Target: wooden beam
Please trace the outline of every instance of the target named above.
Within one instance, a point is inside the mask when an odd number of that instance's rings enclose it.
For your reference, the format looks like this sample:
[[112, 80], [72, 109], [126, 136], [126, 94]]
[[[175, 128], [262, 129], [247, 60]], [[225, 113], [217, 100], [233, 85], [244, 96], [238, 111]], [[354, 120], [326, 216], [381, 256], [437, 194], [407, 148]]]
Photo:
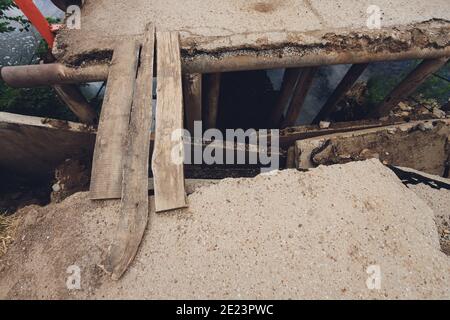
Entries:
[[184, 152], [182, 137], [173, 138], [173, 134], [177, 131], [183, 128], [183, 99], [181, 69], [181, 61], [179, 43], [179, 35], [175, 32], [158, 32], [157, 35], [157, 98], [155, 142], [153, 158], [153, 171], [155, 179], [155, 206], [157, 212], [167, 211], [180, 208], [186, 207], [186, 198], [184, 182], [184, 173], [183, 162], [173, 158], [174, 150], [179, 150], [177, 154], [181, 157]]
[[92, 200], [111, 199], [116, 199], [121, 198], [122, 192], [123, 160], [125, 153], [132, 101], [134, 90], [138, 61], [138, 51], [139, 47], [136, 41], [132, 40], [128, 40], [120, 43], [115, 50], [111, 64], [105, 96], [101, 113], [93, 160], [93, 166], [91, 180], [90, 196]]
[[207, 85], [208, 91], [207, 97], [208, 113], [208, 128], [216, 128], [217, 124], [218, 111], [219, 107], [220, 90], [221, 80], [221, 73], [213, 73], [208, 75], [208, 87]]
[[109, 250], [104, 267], [107, 272], [111, 274], [113, 279], [117, 280], [121, 278], [134, 258], [138, 250], [148, 222], [149, 210], [149, 199], [148, 195], [149, 183], [148, 179], [149, 169], [150, 135], [153, 117], [152, 112], [154, 48], [154, 28], [151, 24], [146, 30], [144, 42], [141, 49], [140, 61], [135, 89], [128, 133], [127, 150], [124, 160], [123, 180], [121, 208], [121, 215], [113, 244]]
[[297, 86], [294, 93], [289, 106], [285, 120], [283, 122], [282, 127], [284, 128], [295, 125], [298, 118], [304, 105], [305, 100], [310, 89], [316, 72], [318, 69], [318, 67], [308, 67], [302, 69], [302, 73], [298, 81]]
[[285, 110], [288, 105], [291, 98], [296, 87], [296, 85], [301, 73], [302, 68], [289, 68], [285, 70], [285, 71], [279, 96], [275, 107], [271, 114], [270, 119], [270, 126], [274, 128], [278, 128], [282, 120], [283, 114]]
[[398, 104], [400, 102], [408, 97], [434, 73], [444, 66], [449, 60], [448, 56], [445, 58], [433, 59], [425, 60], [414, 69], [398, 86], [394, 88], [379, 106], [370, 114], [375, 117], [383, 117], [389, 115], [390, 111], [394, 109]]
[[54, 85], [53, 88], [57, 94], [59, 98], [63, 101], [82, 123], [90, 125], [94, 125], [98, 123], [98, 115], [83, 95], [81, 91], [77, 85]]
[[193, 136], [194, 132], [194, 122], [202, 120], [202, 74], [184, 74], [183, 77], [183, 89], [185, 109], [186, 121], [186, 128]]
[[349, 70], [344, 77], [335, 90], [324, 105], [319, 113], [314, 120], [313, 123], [318, 123], [323, 120], [326, 120], [335, 110], [337, 105], [345, 96], [362, 74], [367, 68], [369, 64], [354, 64]]

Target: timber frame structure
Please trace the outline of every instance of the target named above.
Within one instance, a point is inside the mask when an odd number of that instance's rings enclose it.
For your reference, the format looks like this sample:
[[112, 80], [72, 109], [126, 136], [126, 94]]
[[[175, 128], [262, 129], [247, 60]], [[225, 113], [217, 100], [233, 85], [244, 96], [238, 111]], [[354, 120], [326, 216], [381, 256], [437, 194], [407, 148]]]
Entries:
[[[395, 5], [390, 1], [383, 1], [386, 19], [385, 24], [380, 30], [367, 28], [366, 1], [349, 1], [338, 9], [325, 6], [323, 1], [290, 0], [256, 1], [217, 1], [211, 10], [200, 0], [189, 0], [182, 6], [177, 5], [177, 0], [155, 1], [83, 0], [81, 30], [60, 29], [53, 40], [48, 36], [56, 62], [45, 65], [1, 68], [1, 79], [14, 87], [54, 86], [81, 121], [89, 126], [98, 124], [90, 190], [92, 200], [121, 199], [122, 214], [116, 238], [102, 268], [118, 280], [124, 273], [136, 254], [148, 223], [149, 206], [161, 213], [187, 207], [183, 164], [172, 162], [171, 155], [172, 148], [184, 148], [182, 139], [172, 139], [171, 133], [184, 127], [192, 132], [194, 121], [201, 121], [203, 114], [208, 128], [215, 128], [218, 116], [221, 74], [225, 72], [280, 68], [286, 69], [279, 97], [269, 120], [272, 127], [286, 129], [280, 140], [287, 150], [311, 131], [299, 132], [289, 128], [295, 126], [318, 67], [325, 65], [348, 64], [352, 66], [314, 120], [315, 124], [327, 119], [371, 62], [416, 59], [423, 60], [386, 98], [372, 113], [374, 118], [384, 117], [403, 99], [413, 93], [424, 81], [448, 62], [450, 55], [450, 13], [448, 0], [412, 1]], [[107, 81], [105, 97], [99, 119], [73, 85], [93, 81]], [[383, 126], [378, 119], [368, 123], [352, 124], [345, 128], [335, 128], [336, 133]], [[153, 125], [153, 76], [157, 78], [156, 130], [151, 148], [150, 131]], [[154, 176], [155, 204], [148, 204], [148, 176], [151, 168]], [[80, 1], [58, 1], [59, 7], [64, 8], [71, 3], [81, 5]], [[135, 21], [121, 18], [126, 14], [135, 15]], [[350, 12], [360, 12], [349, 22], [347, 18]], [[314, 133], [319, 136], [333, 128]], [[301, 12], [305, 21], [296, 21]], [[407, 9], [416, 5], [416, 11]]]

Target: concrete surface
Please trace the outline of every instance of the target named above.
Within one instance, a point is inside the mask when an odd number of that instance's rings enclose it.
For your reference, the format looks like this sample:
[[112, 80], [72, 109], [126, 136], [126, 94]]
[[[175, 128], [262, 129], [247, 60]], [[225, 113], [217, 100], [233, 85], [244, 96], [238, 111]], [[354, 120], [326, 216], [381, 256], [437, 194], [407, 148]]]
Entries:
[[[52, 298], [132, 298], [169, 299], [184, 298], [285, 299], [290, 298], [323, 299], [332, 298], [375, 299], [450, 298], [450, 258], [441, 252], [433, 211], [393, 174], [378, 161], [368, 161], [314, 169], [309, 172], [286, 171], [273, 175], [260, 176], [254, 179], [229, 179], [212, 186], [202, 187], [189, 197], [189, 209], [162, 215], [151, 214], [151, 224], [137, 257], [129, 271], [121, 281], [113, 282], [97, 267], [113, 236], [120, 206], [118, 202], [89, 202], [87, 194], [81, 193], [73, 196], [60, 204], [53, 204], [45, 208], [31, 207], [25, 209], [19, 214], [22, 220], [14, 244], [0, 263], [0, 298]], [[67, 268], [74, 264], [81, 268], [82, 290], [68, 291], [66, 287]], [[366, 285], [368, 277], [367, 268], [373, 265], [381, 267], [381, 290], [369, 290]]]
[[[111, 0], [87, 0], [82, 10], [82, 21], [81, 30], [62, 31], [58, 38], [58, 45], [54, 52], [62, 61], [75, 64], [83, 60], [81, 56], [92, 58], [97, 55], [104, 57], [104, 51], [110, 50], [125, 37], [136, 36], [142, 34], [146, 24], [153, 21], [158, 31], [179, 31], [183, 53], [188, 70], [195, 68], [213, 68], [219, 61], [205, 61], [205, 57], [196, 62], [197, 57], [204, 53], [217, 59], [232, 58], [223, 53], [240, 50], [231, 57], [241, 57], [238, 62], [250, 68], [258, 68], [254, 61], [249, 61], [241, 56], [256, 58], [246, 49], [261, 50], [286, 48], [285, 52], [269, 52], [259, 57], [267, 66], [270, 60], [280, 54], [298, 54], [304, 46], [321, 47], [329, 45], [327, 51], [319, 52], [319, 56], [329, 54], [329, 50], [336, 49], [345, 43], [342, 38], [333, 39], [333, 34], [354, 38], [347, 46], [351, 46], [357, 59], [356, 46], [367, 46], [367, 50], [374, 54], [386, 49], [393, 49], [401, 43], [403, 51], [408, 51], [408, 45], [423, 49], [450, 49], [450, 42], [448, 34], [450, 23], [450, 3], [446, 0], [415, 1], [371, 0], [358, 1], [348, 0], [335, 1], [325, 0], [273, 0], [269, 1], [243, 0], [217, 0], [213, 1], [193, 0], [183, 1], [181, 6], [179, 0], [135, 0], [131, 1]], [[382, 30], [370, 30], [367, 26], [368, 15], [367, 10], [370, 5], [378, 5], [382, 11]], [[435, 33], [428, 33], [417, 26], [433, 19], [434, 22], [422, 27], [433, 29]], [[230, 60], [216, 68], [242, 68], [242, 66], [230, 65]], [[406, 58], [425, 53], [423, 52], [412, 52], [397, 58]], [[363, 35], [374, 34], [374, 41], [364, 41]], [[300, 63], [295, 61], [281, 61], [278, 63]], [[354, 35], [347, 33], [357, 31]], [[383, 42], [391, 44], [383, 46]], [[419, 34], [421, 39], [415, 39]]]

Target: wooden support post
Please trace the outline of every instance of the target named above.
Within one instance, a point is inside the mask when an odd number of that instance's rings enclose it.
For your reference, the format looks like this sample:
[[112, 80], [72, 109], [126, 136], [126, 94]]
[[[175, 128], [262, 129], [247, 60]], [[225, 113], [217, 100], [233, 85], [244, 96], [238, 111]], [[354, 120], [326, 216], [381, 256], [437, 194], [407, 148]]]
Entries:
[[375, 117], [383, 117], [389, 115], [390, 111], [394, 109], [398, 104], [400, 102], [408, 97], [434, 73], [444, 66], [448, 62], [449, 58], [444, 58], [425, 60], [420, 64], [394, 89], [391, 92], [377, 108], [370, 114]]
[[302, 73], [298, 82], [293, 96], [290, 103], [285, 120], [283, 122], [282, 127], [284, 128], [295, 125], [298, 118], [304, 105], [305, 100], [310, 89], [316, 72], [318, 69], [318, 67], [308, 67], [302, 69]]
[[82, 123], [90, 125], [94, 125], [98, 123], [98, 116], [94, 109], [90, 105], [86, 99], [81, 92], [78, 86], [74, 85], [54, 85], [53, 88], [59, 97], [69, 108], [77, 117]]
[[151, 24], [146, 30], [144, 42], [141, 49], [140, 61], [133, 101], [128, 133], [127, 150], [124, 160], [123, 188], [121, 206], [121, 215], [116, 235], [105, 262], [104, 269], [111, 274], [113, 279], [117, 280], [121, 278], [134, 258], [138, 250], [148, 222], [149, 210], [149, 199], [148, 195], [149, 185], [149, 169], [150, 135], [153, 117], [152, 112], [154, 48], [154, 28]]
[[184, 167], [183, 162], [184, 148], [181, 133], [183, 126], [183, 100], [181, 68], [181, 61], [179, 43], [179, 35], [175, 32], [158, 32], [157, 35], [157, 93], [156, 128], [154, 152], [153, 157], [153, 171], [155, 182], [155, 206], [157, 212], [167, 211], [180, 208], [186, 207], [186, 198], [184, 182]]
[[221, 73], [212, 73], [214, 74], [209, 74], [208, 79], [208, 93], [207, 97], [208, 113], [208, 128], [216, 128], [217, 124], [218, 111], [219, 107], [220, 90], [221, 78]]
[[112, 61], [104, 100], [97, 135], [93, 161], [93, 166], [91, 178], [90, 196], [93, 200], [116, 199], [121, 198], [122, 192], [123, 160], [125, 153], [131, 108], [135, 84], [138, 61], [138, 51], [139, 47], [136, 41], [132, 40], [128, 40], [120, 43], [115, 50]]
[[278, 98], [277, 103], [274, 109], [271, 114], [270, 119], [270, 126], [274, 128], [278, 128], [282, 120], [283, 114], [291, 98], [296, 87], [297, 82], [301, 73], [302, 68], [290, 68], [285, 70], [282, 84], [279, 97]]
[[186, 121], [186, 128], [193, 136], [194, 132], [194, 122], [202, 120], [202, 74], [184, 74], [183, 77], [183, 88], [185, 109]]
[[369, 64], [354, 64], [349, 70], [344, 77], [335, 90], [324, 105], [319, 113], [316, 117], [313, 123], [318, 123], [323, 120], [326, 120], [335, 110], [337, 104], [344, 98], [346, 94], [353, 86], [358, 79], [367, 68]]

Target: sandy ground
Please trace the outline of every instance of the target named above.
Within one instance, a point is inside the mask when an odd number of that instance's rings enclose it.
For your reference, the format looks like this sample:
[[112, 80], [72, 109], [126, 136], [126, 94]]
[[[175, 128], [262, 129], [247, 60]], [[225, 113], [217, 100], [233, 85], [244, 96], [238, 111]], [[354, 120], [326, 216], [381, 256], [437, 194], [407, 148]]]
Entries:
[[[136, 260], [124, 278], [118, 283], [108, 279], [97, 266], [111, 241], [119, 212], [118, 202], [98, 203], [90, 202], [86, 193], [79, 193], [58, 204], [52, 204], [46, 208], [30, 207], [23, 209], [20, 215], [23, 220], [16, 236], [16, 241], [0, 263], [0, 298], [22, 299], [27, 298], [116, 298], [243, 298], [292, 298], [321, 299], [368, 298], [375, 299], [450, 298], [450, 258], [441, 251], [433, 210], [412, 191], [405, 187], [396, 176], [377, 161], [369, 161], [314, 169], [308, 172], [286, 171], [270, 176], [260, 176], [254, 179], [227, 179], [218, 184], [200, 188], [189, 197], [189, 209], [163, 215], [151, 214], [151, 224]], [[69, 291], [66, 286], [67, 268], [74, 264], [81, 268], [81, 290]], [[381, 290], [369, 290], [366, 284], [368, 266], [378, 265], [381, 275]]]

